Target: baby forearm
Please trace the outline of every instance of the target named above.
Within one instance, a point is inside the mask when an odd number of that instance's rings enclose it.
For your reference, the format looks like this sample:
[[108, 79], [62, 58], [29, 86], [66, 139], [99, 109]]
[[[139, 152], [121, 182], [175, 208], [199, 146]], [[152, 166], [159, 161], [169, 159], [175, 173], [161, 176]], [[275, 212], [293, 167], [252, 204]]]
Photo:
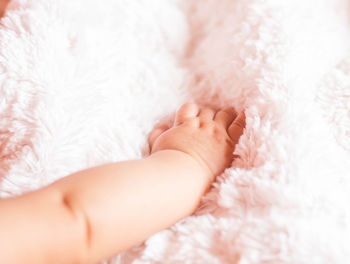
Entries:
[[55, 183], [51, 187], [57, 188], [68, 196], [71, 204], [83, 211], [87, 217], [90, 228], [89, 260], [96, 261], [109, 257], [142, 241], [154, 233], [170, 226], [182, 218], [191, 214], [197, 206], [201, 196], [209, 186], [211, 175], [190, 156], [181, 152], [172, 150], [163, 150], [155, 153], [146, 159], [109, 164], [78, 172]]

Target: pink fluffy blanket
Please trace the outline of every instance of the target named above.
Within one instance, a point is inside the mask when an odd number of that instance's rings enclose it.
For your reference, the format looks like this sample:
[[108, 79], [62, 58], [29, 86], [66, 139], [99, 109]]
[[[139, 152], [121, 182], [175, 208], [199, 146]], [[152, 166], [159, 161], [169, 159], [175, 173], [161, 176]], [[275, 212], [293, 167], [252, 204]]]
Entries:
[[350, 60], [350, 8], [347, 0], [202, 0], [140, 0], [136, 1], [104, 0], [98, 2], [90, 0], [13, 0], [0, 24], [0, 197], [8, 197], [41, 187], [80, 169], [109, 162], [141, 157], [145, 152], [147, 135], [157, 122], [171, 122], [176, 108], [189, 99], [204, 105], [224, 106], [231, 105], [240, 111], [245, 108], [247, 119], [246, 129], [235, 151], [240, 157], [215, 182], [195, 214], [156, 234], [140, 245], [105, 262], [114, 263], [238, 263], [242, 264], [281, 263], [348, 263], [350, 256]]

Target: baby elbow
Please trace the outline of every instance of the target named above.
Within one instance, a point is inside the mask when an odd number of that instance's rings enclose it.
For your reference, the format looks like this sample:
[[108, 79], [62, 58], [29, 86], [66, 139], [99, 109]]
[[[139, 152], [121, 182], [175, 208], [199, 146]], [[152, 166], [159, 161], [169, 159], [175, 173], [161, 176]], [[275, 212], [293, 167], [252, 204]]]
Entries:
[[76, 259], [75, 263], [83, 264], [90, 263], [89, 258], [90, 260], [89, 254], [91, 246], [91, 225], [89, 219], [87, 215], [82, 207], [78, 205], [74, 198], [71, 195], [65, 194], [62, 197], [62, 203], [65, 208], [73, 218], [74, 225], [75, 225], [79, 235], [79, 240], [80, 244], [78, 248]]

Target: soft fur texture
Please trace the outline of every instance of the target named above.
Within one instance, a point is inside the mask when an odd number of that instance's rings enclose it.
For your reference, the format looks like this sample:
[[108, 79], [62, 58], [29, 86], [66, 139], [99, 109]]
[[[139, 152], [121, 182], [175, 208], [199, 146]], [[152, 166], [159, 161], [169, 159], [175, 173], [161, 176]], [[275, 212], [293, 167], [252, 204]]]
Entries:
[[240, 156], [217, 180], [194, 215], [153, 236], [138, 246], [120, 254], [107, 262], [114, 263], [325, 263], [348, 263], [350, 256], [350, 133], [350, 8], [346, 0], [202, 0], [139, 0], [135, 1], [105, 0], [98, 2], [90, 0], [13, 0], [2, 22], [0, 33], [0, 197], [8, 197], [38, 188], [80, 169], [104, 163], [140, 157], [147, 154], [146, 136], [157, 122], [171, 123], [175, 109], [188, 100], [217, 107], [232, 105], [238, 110], [245, 109], [247, 120], [246, 129], [235, 152]]

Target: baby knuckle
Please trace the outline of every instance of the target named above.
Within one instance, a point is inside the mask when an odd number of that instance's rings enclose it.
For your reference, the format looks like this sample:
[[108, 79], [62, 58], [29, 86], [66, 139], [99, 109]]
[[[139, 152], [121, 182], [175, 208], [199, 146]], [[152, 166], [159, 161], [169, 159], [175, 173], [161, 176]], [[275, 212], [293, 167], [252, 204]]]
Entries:
[[198, 117], [194, 117], [196, 118], [187, 118], [183, 123], [184, 125], [191, 126], [198, 126], [199, 122], [199, 121]]
[[202, 127], [208, 129], [213, 129], [214, 127], [214, 126], [213, 122], [212, 122], [208, 120], [201, 120], [200, 123], [200, 127]]
[[220, 129], [215, 127], [213, 130], [213, 134], [216, 140], [220, 142], [224, 142], [226, 137], [225, 136], [225, 135]]

